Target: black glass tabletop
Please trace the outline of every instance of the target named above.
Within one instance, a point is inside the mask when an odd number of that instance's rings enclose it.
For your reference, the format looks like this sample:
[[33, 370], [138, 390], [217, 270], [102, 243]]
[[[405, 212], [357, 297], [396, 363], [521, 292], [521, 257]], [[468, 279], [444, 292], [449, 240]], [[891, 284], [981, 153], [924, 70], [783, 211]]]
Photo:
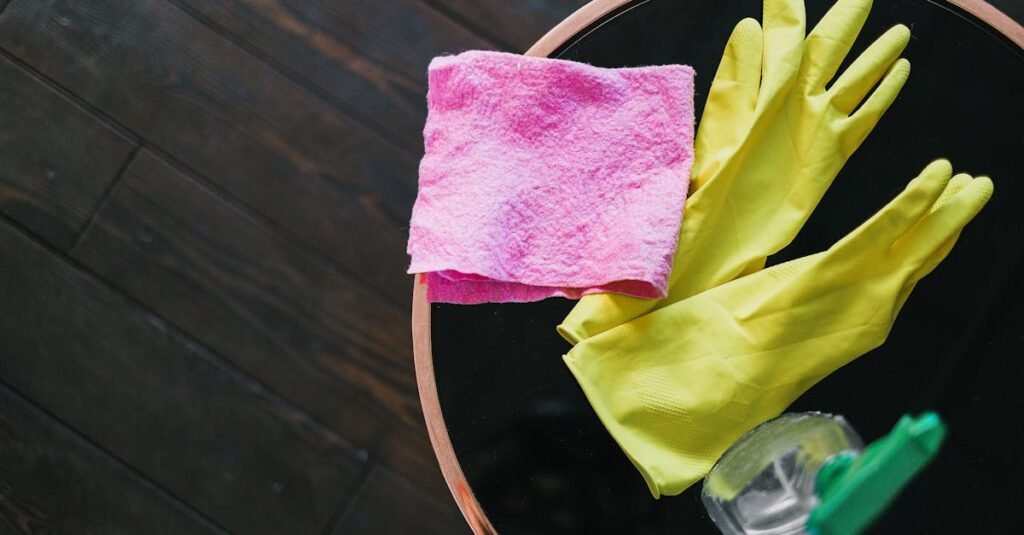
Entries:
[[[1018, 46], [980, 20], [942, 1], [878, 0], [850, 58], [890, 26], [904, 22], [913, 32], [905, 55], [913, 63], [910, 79], [897, 101], [845, 167], [796, 240], [769, 263], [775, 263], [826, 249], [891, 199], [933, 158], [948, 157], [957, 171], [990, 175], [996, 185], [993, 200], [966, 230], [947, 261], [918, 285], [885, 344], [829, 376], [797, 401], [790, 411], [815, 410], [844, 415], [867, 441], [887, 433], [903, 413], [937, 409], [951, 432], [937, 459], [905, 491], [873, 528], [882, 533], [1013, 532], [1024, 500], [1024, 416], [1024, 175], [1024, 54]], [[560, 357], [570, 348], [553, 329], [573, 306], [571, 300], [551, 299], [537, 303], [470, 306], [431, 305], [433, 361], [441, 409], [458, 461], [483, 510], [499, 533], [716, 533], [699, 504], [699, 484], [678, 496], [653, 499], [642, 479], [601, 424]], [[652, 0], [630, 4], [576, 35], [555, 56], [608, 67], [685, 63], [697, 69], [697, 118], [731, 28], [744, 16], [760, 18], [761, 0]], [[812, 27], [832, 2], [807, 0], [808, 28]]]

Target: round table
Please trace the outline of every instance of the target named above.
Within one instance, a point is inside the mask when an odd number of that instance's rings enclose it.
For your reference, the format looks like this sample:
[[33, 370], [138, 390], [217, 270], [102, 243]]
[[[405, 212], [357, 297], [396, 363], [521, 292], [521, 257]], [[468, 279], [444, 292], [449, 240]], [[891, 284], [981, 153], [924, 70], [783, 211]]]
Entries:
[[[947, 156], [956, 170], [992, 176], [996, 189], [991, 203], [967, 228], [947, 261], [920, 283], [901, 313], [887, 342], [824, 380], [799, 399], [790, 411], [815, 410], [845, 415], [867, 441], [884, 435], [903, 413], [935, 409], [945, 418], [951, 434], [934, 463], [910, 484], [874, 528], [883, 533], [1012, 532], [1017, 525], [1016, 506], [1024, 505], [1024, 458], [1017, 450], [1024, 445], [1024, 130], [1024, 29], [983, 2], [960, 0], [957, 4], [919, 0], [878, 0], [850, 58], [890, 26], [903, 22], [914, 35], [904, 54], [913, 64], [909, 84], [860, 149], [853, 155], [794, 243], [770, 261], [770, 265], [825, 249], [891, 199], [930, 160]], [[699, 503], [699, 484], [678, 496], [653, 500], [642, 479], [605, 430], [560, 358], [570, 347], [553, 330], [574, 304], [559, 298], [535, 303], [468, 306], [427, 304], [420, 284], [414, 295], [414, 339], [421, 396], [434, 447], [449, 485], [472, 527], [479, 533], [525, 534], [580, 533], [717, 533]], [[697, 70], [697, 118], [731, 28], [744, 16], [760, 18], [761, 0], [594, 1], [543, 38], [530, 52], [608, 67], [685, 63]], [[807, 1], [808, 30], [833, 2]]]

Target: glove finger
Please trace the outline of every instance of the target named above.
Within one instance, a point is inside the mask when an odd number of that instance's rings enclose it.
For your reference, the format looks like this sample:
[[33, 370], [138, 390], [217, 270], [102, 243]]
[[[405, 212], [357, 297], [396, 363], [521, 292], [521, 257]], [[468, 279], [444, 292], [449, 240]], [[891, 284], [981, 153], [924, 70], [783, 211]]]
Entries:
[[955, 243], [959, 236], [959, 232], [945, 242], [926, 259], [921, 264], [917, 269], [910, 274], [896, 298], [894, 310], [896, 314], [898, 314], [916, 285], [922, 278], [932, 272], [951, 251]]
[[[918, 269], [913, 272], [909, 278], [910, 283], [905, 286], [898, 301], [897, 310], [901, 307], [907, 296], [913, 288], [914, 284], [926, 275], [932, 272], [937, 266], [951, 251], [959, 235], [959, 231], [937, 247], [923, 262]], [[973, 177], [965, 173], [961, 173], [952, 177], [939, 198], [930, 210], [929, 215], [954, 197], [962, 190], [973, 181]]]
[[[930, 273], [948, 256], [960, 235], [959, 229], [949, 237], [936, 248], [926, 250], [930, 251], [924, 259], [918, 259], [920, 266], [910, 274], [897, 300], [896, 310], [899, 311], [918, 281]], [[975, 179], [966, 173], [961, 173], [952, 178], [940, 197], [932, 208], [930, 214], [935, 212], [939, 208], [955, 196]]]
[[[954, 195], [946, 202], [937, 207], [922, 224], [922, 232], [907, 237], [896, 247], [909, 247], [913, 249], [906, 258], [919, 266], [909, 273], [895, 302], [895, 310], [898, 314], [918, 281], [932, 272], [951, 252], [963, 229], [984, 206], [992, 194], [992, 183], [986, 176], [973, 179], [966, 175], [959, 175], [967, 178], [968, 185], [960, 187], [961, 192]], [[953, 212], [951, 217], [940, 219], [932, 219], [942, 216], [940, 210]], [[950, 206], [950, 202], [958, 203]]]
[[753, 109], [755, 104], [761, 77], [763, 46], [764, 37], [759, 23], [750, 17], [740, 21], [734, 29], [726, 45], [722, 60], [715, 75], [709, 95], [723, 94], [723, 98], [728, 95], [739, 97], [740, 102], [734, 103], [738, 108], [741, 104], [744, 109]]
[[946, 201], [933, 210], [910, 232], [901, 241], [898, 247], [910, 247], [913, 251], [913, 258], [918, 262], [924, 263], [941, 249], [944, 244], [959, 234], [964, 227], [978, 214], [991, 197], [994, 189], [992, 181], [987, 177], [982, 176], [972, 180]]
[[849, 115], [887, 72], [906, 47], [910, 38], [910, 30], [902, 24], [890, 29], [865, 50], [837, 80], [828, 91], [832, 96], [831, 101], [836, 108]]
[[951, 199], [961, 191], [965, 187], [973, 181], [973, 177], [965, 173], [959, 173], [951, 178], [949, 182], [938, 199], [937, 199], [930, 212], [933, 212]]
[[770, 51], [784, 51], [801, 46], [805, 36], [805, 22], [806, 18], [803, 0], [764, 0], [763, 7], [763, 22], [765, 41], [765, 50], [766, 54]]
[[757, 21], [747, 18], [737, 24], [728, 41], [722, 59], [712, 83], [703, 113], [699, 123], [695, 145], [695, 161], [691, 183], [691, 192], [699, 189], [719, 165], [722, 154], [731, 154], [748, 132], [753, 119], [761, 77], [763, 46], [763, 34]]
[[857, 249], [861, 247], [883, 246], [887, 247], [897, 241], [920, 221], [925, 216], [940, 197], [951, 178], [952, 168], [949, 160], [939, 159], [929, 164], [917, 177], [910, 181], [904, 190], [884, 207], [844, 239], [833, 247]]
[[839, 0], [826, 14], [807, 37], [802, 67], [802, 84], [807, 87], [822, 87], [833, 78], [844, 59], [849, 52], [866, 20], [872, 4], [872, 0]]
[[856, 150], [897, 97], [908, 79], [910, 72], [910, 61], [900, 57], [889, 69], [875, 90], [852, 115], [847, 118], [842, 126], [841, 143], [841, 149], [847, 157]]
[[763, 23], [764, 45], [763, 76], [759, 93], [758, 108], [768, 108], [790, 87], [800, 67], [805, 33], [805, 10], [803, 0], [765, 0], [763, 10]]

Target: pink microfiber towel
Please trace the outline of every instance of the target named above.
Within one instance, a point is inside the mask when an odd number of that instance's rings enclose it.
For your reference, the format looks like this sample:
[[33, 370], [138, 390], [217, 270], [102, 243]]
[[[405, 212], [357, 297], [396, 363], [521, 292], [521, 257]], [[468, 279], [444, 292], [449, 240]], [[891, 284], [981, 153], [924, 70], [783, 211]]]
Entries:
[[409, 273], [427, 273], [428, 299], [433, 302], [471, 303], [535, 301], [554, 296], [578, 298], [587, 293], [614, 292], [645, 298], [663, 298], [676, 246], [693, 158], [693, 69], [680, 65], [609, 69], [568, 61], [473, 50], [459, 55], [434, 58], [429, 67], [428, 117], [424, 131], [425, 153], [420, 165], [419, 192], [412, 214], [408, 252], [412, 259]]

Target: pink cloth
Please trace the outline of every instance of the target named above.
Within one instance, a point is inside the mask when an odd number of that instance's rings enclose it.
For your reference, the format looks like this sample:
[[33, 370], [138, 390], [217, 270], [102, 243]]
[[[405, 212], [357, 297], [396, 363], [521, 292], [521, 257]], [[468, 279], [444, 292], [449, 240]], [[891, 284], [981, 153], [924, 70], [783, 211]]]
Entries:
[[609, 69], [568, 61], [473, 50], [459, 55], [434, 58], [429, 67], [428, 117], [424, 131], [425, 153], [420, 165], [419, 192], [412, 214], [408, 252], [412, 257], [409, 273], [427, 273], [428, 299], [433, 302], [471, 303], [536, 301], [553, 296], [578, 298], [587, 293], [614, 292], [645, 298], [664, 297], [680, 226], [693, 157], [693, 69], [682, 65]]

